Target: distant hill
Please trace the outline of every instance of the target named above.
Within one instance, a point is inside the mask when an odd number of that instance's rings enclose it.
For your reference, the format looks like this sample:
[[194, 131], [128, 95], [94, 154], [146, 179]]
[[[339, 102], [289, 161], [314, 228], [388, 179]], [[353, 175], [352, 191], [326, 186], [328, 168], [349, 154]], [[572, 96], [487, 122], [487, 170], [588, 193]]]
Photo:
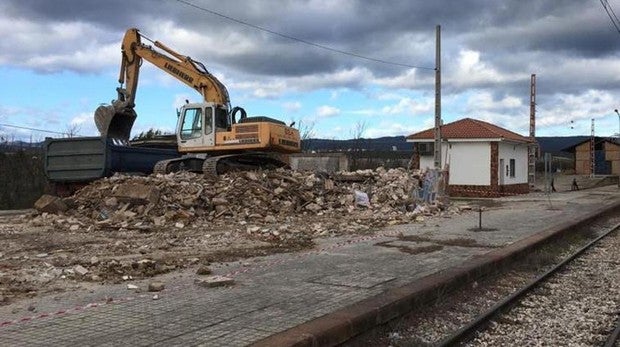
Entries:
[[[412, 144], [406, 142], [405, 136], [394, 136], [392, 137], [384, 137], [372, 139], [358, 139], [340, 140], [318, 139], [308, 139], [304, 145], [306, 150], [323, 151], [346, 151], [350, 149], [373, 151], [389, 151], [393, 150], [404, 151], [412, 150]], [[536, 137], [542, 153], [550, 153], [554, 155], [569, 156], [571, 155], [561, 150], [589, 139], [589, 136], [572, 136], [562, 137], [557, 136], [553, 137]]]
[[0, 142], [0, 152], [12, 152], [20, 150], [37, 149], [41, 148], [43, 144], [43, 142], [31, 142], [33, 143], [22, 141], [14, 141], [10, 142]]
[[367, 139], [363, 138], [359, 139], [337, 140], [321, 139], [309, 139], [304, 142], [304, 150], [325, 151], [341, 151], [354, 150], [377, 151], [390, 151], [395, 150], [400, 151], [412, 149], [412, 145], [406, 142], [405, 136], [395, 136], [393, 137], [383, 137], [371, 139]]
[[540, 147], [542, 153], [551, 153], [552, 155], [561, 156], [571, 157], [572, 155], [570, 153], [564, 152], [562, 150], [586, 140], [591, 138], [588, 136], [568, 136], [564, 137], [535, 137]]

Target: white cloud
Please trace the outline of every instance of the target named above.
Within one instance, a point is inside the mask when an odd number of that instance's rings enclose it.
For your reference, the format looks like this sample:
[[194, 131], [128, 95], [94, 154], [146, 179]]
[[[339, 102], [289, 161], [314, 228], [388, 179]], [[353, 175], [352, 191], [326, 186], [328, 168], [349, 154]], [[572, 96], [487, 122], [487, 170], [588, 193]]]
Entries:
[[489, 85], [523, 80], [529, 77], [529, 73], [516, 73], [501, 72], [489, 64], [481, 60], [481, 56], [480, 52], [472, 50], [464, 49], [459, 52], [456, 64], [456, 70], [450, 71], [443, 80], [445, 85], [450, 85], [461, 88], [484, 85]]
[[120, 55], [118, 39], [113, 42], [102, 41], [110, 35], [99, 27], [93, 24], [76, 21], [72, 22], [57, 22], [41, 23], [20, 18], [12, 18], [2, 17], [0, 21], [0, 32], [15, 33], [11, 35], [6, 35], [0, 42], [0, 64], [4, 64], [30, 68], [36, 71], [45, 72], [53, 72], [67, 70], [72, 70], [82, 72], [94, 72], [118, 62]]
[[324, 106], [321, 106], [316, 109], [316, 113], [317, 117], [322, 118], [327, 118], [336, 116], [340, 114], [341, 110], [335, 107], [327, 105], [322, 105]]
[[426, 114], [430, 112], [434, 109], [434, 100], [428, 98], [420, 100], [415, 100], [408, 97], [405, 97], [401, 99], [400, 98], [399, 102], [393, 105], [383, 107], [379, 114], [387, 115], [404, 114], [413, 115]]
[[373, 138], [387, 136], [405, 136], [423, 130], [420, 124], [414, 125], [412, 121], [411, 124], [405, 124], [398, 122], [381, 121], [373, 127], [369, 127], [364, 133], [364, 137]]
[[285, 94], [289, 89], [285, 81], [283, 80], [274, 80], [270, 81], [263, 81], [265, 82], [256, 81], [231, 82], [227, 88], [232, 89], [239, 91], [249, 91], [251, 97], [262, 99], [276, 98], [281, 96]]
[[86, 123], [92, 122], [94, 118], [93, 119], [93, 114], [83, 113], [80, 114], [72, 118], [69, 124], [72, 126], [80, 126]]
[[287, 113], [294, 113], [299, 111], [302, 107], [301, 103], [296, 101], [294, 102], [285, 102], [282, 106]]
[[174, 95], [173, 100], [171, 107], [176, 110], [183, 106], [185, 103], [186, 105], [186, 100], [190, 102], [203, 102], [202, 98], [197, 95], [192, 96], [191, 98], [188, 94], [182, 93], [184, 94], [178, 94]]
[[434, 83], [434, 75], [429, 73], [422, 77], [418, 77], [417, 69], [408, 69], [404, 73], [391, 77], [381, 78], [377, 78], [374, 82], [379, 85], [392, 88], [419, 89], [423, 87], [427, 87]]
[[479, 91], [470, 96], [467, 101], [466, 108], [469, 113], [478, 111], [483, 110], [503, 110], [520, 108], [525, 109], [525, 107], [520, 99], [516, 97], [512, 96], [505, 96], [499, 100], [495, 100], [491, 92], [485, 91]]
[[[539, 108], [537, 115], [537, 125], [546, 126], [562, 125], [568, 128], [571, 121], [577, 122], [577, 121], [594, 119], [613, 118], [617, 117], [614, 111], [618, 106], [618, 98], [609, 92], [598, 90], [588, 90], [580, 94], [559, 94], [555, 96], [550, 104]], [[612, 133], [617, 130], [604, 129], [603, 133]]]

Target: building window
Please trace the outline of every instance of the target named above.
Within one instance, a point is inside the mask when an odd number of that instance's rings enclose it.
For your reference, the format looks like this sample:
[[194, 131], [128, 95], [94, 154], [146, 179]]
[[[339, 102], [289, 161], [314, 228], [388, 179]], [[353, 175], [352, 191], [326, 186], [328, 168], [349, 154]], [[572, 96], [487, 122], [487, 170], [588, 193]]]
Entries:
[[510, 170], [509, 168], [510, 176], [511, 177], [515, 178], [515, 168], [516, 162], [515, 164], [515, 159], [510, 159], [509, 164]]

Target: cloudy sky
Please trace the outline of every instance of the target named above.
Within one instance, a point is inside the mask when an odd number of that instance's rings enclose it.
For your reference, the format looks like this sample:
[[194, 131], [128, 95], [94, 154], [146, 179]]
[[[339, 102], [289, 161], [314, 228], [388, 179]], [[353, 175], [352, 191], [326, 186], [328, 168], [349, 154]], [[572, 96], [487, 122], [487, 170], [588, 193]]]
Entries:
[[[442, 25], [442, 116], [445, 123], [466, 117], [486, 120], [522, 134], [528, 134], [530, 74], [537, 74], [537, 136], [589, 135], [591, 118], [595, 118], [597, 135], [608, 136], [619, 132], [619, 117], [613, 110], [620, 107], [620, 33], [615, 29], [599, 0], [534, 0], [516, 1], [469, 0], [449, 1], [397, 0], [390, 1], [346, 0], [217, 1], [211, 0], [3, 0], [0, 4], [0, 80], [0, 123], [59, 132], [75, 129], [82, 135], [97, 135], [92, 118], [96, 106], [115, 99], [120, 58], [120, 42], [126, 29], [135, 26], [145, 35], [201, 62], [228, 87], [233, 106], [243, 106], [250, 115], [264, 115], [312, 127], [315, 137], [340, 139], [351, 138], [361, 126], [364, 137], [410, 134], [433, 126], [434, 110], [435, 25]], [[132, 134], [151, 128], [173, 131], [176, 119], [175, 110], [184, 100], [201, 101], [200, 95], [145, 62], [136, 99], [138, 116]], [[213, 11], [269, 30], [334, 49], [417, 68], [375, 62], [321, 49], [231, 21], [202, 9]], [[39, 139], [49, 134], [0, 125], [0, 136], [31, 137]], [[620, 14], [620, 0], [608, 0], [612, 7]]]

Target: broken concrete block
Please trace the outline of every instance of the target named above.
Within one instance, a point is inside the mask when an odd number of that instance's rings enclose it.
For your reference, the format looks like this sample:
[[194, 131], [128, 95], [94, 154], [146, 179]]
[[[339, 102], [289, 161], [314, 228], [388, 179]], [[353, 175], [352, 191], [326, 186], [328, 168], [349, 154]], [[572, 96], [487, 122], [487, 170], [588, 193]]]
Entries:
[[45, 212], [57, 214], [57, 213], [66, 211], [68, 208], [66, 204], [58, 197], [46, 194], [44, 194], [35, 202], [34, 207], [40, 212]]
[[260, 180], [257, 173], [252, 171], [247, 171], [246, 174], [247, 179], [254, 181]]
[[114, 192], [114, 196], [118, 199], [122, 201], [129, 201], [137, 203], [144, 203], [142, 204], [151, 203], [156, 204], [159, 200], [160, 196], [160, 192], [158, 188], [153, 186], [137, 183], [120, 184]]
[[258, 232], [260, 229], [260, 227], [256, 226], [248, 226], [246, 229], [247, 233], [250, 234]]
[[210, 275], [212, 273], [211, 269], [206, 266], [201, 266], [197, 269], [196, 274], [201, 275]]
[[264, 218], [265, 223], [269, 223], [270, 224], [275, 223], [277, 222], [277, 218], [276, 217], [272, 215], [269, 215]]
[[90, 259], [90, 263], [91, 265], [95, 265], [99, 264], [100, 261], [98, 257], [94, 256], [93, 255]]
[[113, 197], [109, 197], [109, 198], [104, 199], [104, 204], [109, 207], [115, 207], [118, 205], [118, 201], [117, 198]]
[[318, 212], [318, 211], [322, 210], [322, 207], [319, 205], [315, 203], [309, 203], [305, 208], [310, 211], [314, 212]]
[[234, 280], [231, 278], [226, 277], [217, 275], [213, 276], [210, 276], [205, 278], [197, 279], [193, 282], [197, 285], [210, 288], [215, 287], [226, 286], [234, 284]]
[[87, 275], [86, 274], [90, 271], [84, 267], [80, 265], [77, 265], [73, 267], [73, 271], [77, 274], [81, 276]]
[[150, 282], [148, 286], [148, 291], [151, 292], [157, 292], [162, 291], [165, 287], [164, 283], [160, 282]]
[[211, 202], [214, 206], [227, 205], [229, 204], [228, 200], [224, 198], [222, 198], [216, 197], [212, 199]]

